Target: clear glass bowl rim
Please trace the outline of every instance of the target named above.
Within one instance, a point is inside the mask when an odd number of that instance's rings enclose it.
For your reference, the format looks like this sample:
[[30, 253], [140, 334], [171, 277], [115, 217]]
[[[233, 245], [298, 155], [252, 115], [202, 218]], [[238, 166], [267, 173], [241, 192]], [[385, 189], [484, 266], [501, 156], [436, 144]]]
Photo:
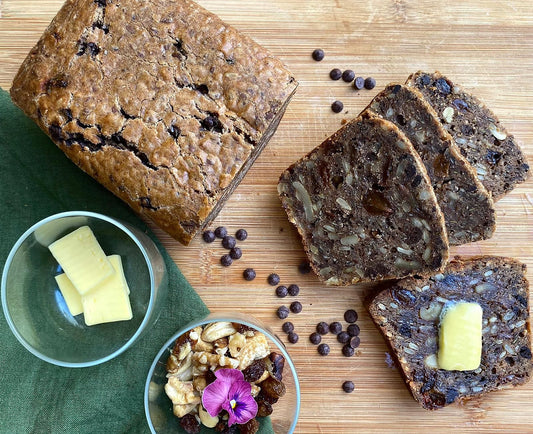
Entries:
[[149, 370], [145, 386], [144, 395], [144, 404], [146, 417], [151, 433], [157, 434], [152, 424], [149, 409], [149, 392], [150, 382], [158, 362], [165, 351], [172, 347], [177, 338], [190, 329], [216, 321], [227, 321], [240, 323], [258, 330], [263, 333], [271, 340], [275, 343], [284, 356], [293, 376], [295, 385], [296, 403], [295, 413], [288, 432], [290, 434], [294, 432], [299, 417], [301, 401], [299, 381], [297, 373], [294, 364], [283, 343], [267, 326], [263, 325], [262, 321], [256, 318], [251, 315], [234, 312], [220, 312], [212, 312], [200, 319], [191, 321], [177, 332], [165, 342], [155, 357]]
[[[66, 212], [58, 213], [45, 218], [34, 224], [22, 234], [12, 248], [6, 260], [2, 274], [1, 285], [1, 299], [4, 316], [12, 332], [20, 343], [29, 351], [36, 356], [41, 359], [52, 364], [65, 367], [74, 367], [78, 368], [94, 366], [108, 361], [114, 358], [128, 349], [136, 340], [144, 330], [149, 322], [155, 301], [155, 278], [153, 269], [150, 262], [148, 253], [142, 244], [131, 230], [118, 220], [99, 213], [87, 211], [68, 211]], [[90, 217], [105, 221], [119, 228], [131, 238], [140, 250], [145, 260], [149, 272], [150, 282], [150, 298], [145, 317], [133, 336], [122, 346], [110, 354], [104, 357], [86, 362], [66, 362], [49, 357], [33, 348], [22, 336], [16, 328], [11, 317], [7, 304], [7, 297], [6, 290], [8, 272], [14, 256], [24, 241], [38, 228], [49, 222], [60, 218], [69, 217], [80, 217], [78, 216]]]

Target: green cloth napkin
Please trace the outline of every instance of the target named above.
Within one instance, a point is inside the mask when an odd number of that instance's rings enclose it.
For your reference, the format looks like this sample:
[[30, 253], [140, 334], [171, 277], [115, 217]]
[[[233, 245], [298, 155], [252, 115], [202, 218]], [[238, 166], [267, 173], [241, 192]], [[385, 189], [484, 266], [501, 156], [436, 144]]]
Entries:
[[172, 334], [191, 320], [205, 315], [209, 311], [147, 226], [128, 207], [75, 166], [64, 155], [35, 124], [11, 103], [8, 93], [0, 89], [0, 200], [2, 213], [0, 219], [0, 264], [2, 268], [12, 246], [25, 230], [41, 219], [55, 213], [71, 210], [84, 210], [98, 212], [124, 220], [149, 233], [162, 251], [169, 273], [169, 292], [165, 306], [155, 327], [141, 338], [134, 346], [113, 360], [91, 368], [62, 368], [42, 361], [28, 352], [13, 336], [0, 310], [0, 433], [144, 433], [149, 431], [144, 412], [143, 399], [145, 379], [152, 361], [161, 347]]

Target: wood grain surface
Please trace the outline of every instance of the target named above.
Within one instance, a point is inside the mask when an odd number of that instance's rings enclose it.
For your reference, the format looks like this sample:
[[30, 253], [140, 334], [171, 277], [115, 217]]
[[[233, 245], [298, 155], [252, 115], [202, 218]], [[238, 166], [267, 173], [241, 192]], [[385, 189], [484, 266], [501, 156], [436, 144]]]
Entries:
[[[218, 244], [208, 245], [198, 239], [185, 248], [156, 229], [172, 257], [211, 310], [237, 310], [252, 314], [264, 320], [283, 336], [275, 311], [281, 303], [265, 280], [270, 272], [279, 273], [283, 284], [299, 283], [303, 312], [290, 318], [300, 336], [300, 343], [287, 345], [299, 372], [302, 391], [302, 407], [297, 429], [298, 433], [405, 432], [533, 432], [533, 411], [529, 408], [533, 395], [533, 382], [523, 387], [489, 394], [482, 401], [432, 412], [421, 409], [412, 399], [397, 370], [386, 365], [386, 347], [362, 306], [363, 295], [373, 288], [359, 285], [343, 288], [326, 288], [312, 275], [300, 275], [296, 267], [305, 257], [296, 232], [288, 222], [276, 195], [276, 182], [281, 171], [340, 127], [342, 120], [354, 117], [389, 82], [405, 80], [408, 74], [417, 70], [439, 70], [469, 88], [488, 104], [521, 143], [529, 159], [533, 162], [533, 2], [521, 0], [448, 0], [374, 0], [357, 2], [348, 0], [200, 0], [201, 4], [267, 47], [287, 64], [301, 84], [275, 136], [220, 213], [213, 226], [223, 225], [233, 232], [242, 226], [249, 231], [249, 239], [241, 243], [243, 258], [226, 269], [218, 264], [224, 251]], [[23, 59], [62, 4], [62, 0], [2, 0], [0, 6], [0, 86], [7, 89]], [[528, 264], [530, 281], [533, 275], [533, 183], [529, 180], [497, 203], [498, 226], [493, 239], [452, 249], [454, 254], [494, 254], [514, 257]], [[307, 340], [317, 322], [340, 320], [348, 307], [359, 311], [362, 343], [356, 356], [346, 359], [331, 335], [324, 337], [333, 349], [329, 357], [321, 357]], [[347, 83], [330, 81], [328, 74], [333, 67], [354, 69], [357, 75], [376, 77], [376, 89], [356, 92]], [[336, 98], [345, 102], [345, 112], [335, 115], [329, 107]], [[258, 277], [252, 282], [243, 281], [242, 269], [254, 267]], [[314, 62], [309, 54], [320, 46], [327, 55], [322, 62]], [[353, 380], [356, 388], [352, 394], [345, 394], [340, 387], [344, 380]]]

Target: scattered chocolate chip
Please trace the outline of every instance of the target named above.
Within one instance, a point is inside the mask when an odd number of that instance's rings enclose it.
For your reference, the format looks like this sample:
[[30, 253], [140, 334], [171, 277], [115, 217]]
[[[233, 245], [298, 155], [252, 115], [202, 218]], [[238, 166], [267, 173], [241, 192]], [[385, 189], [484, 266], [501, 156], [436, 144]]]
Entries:
[[300, 290], [299, 286], [295, 284], [291, 284], [290, 286], [289, 284], [288, 291], [289, 295], [293, 296], [297, 296], [299, 294]]
[[360, 338], [357, 336], [355, 336], [350, 339], [349, 344], [350, 347], [355, 348], [359, 347], [360, 343]]
[[347, 327], [347, 331], [350, 336], [358, 336], [360, 333], [360, 327], [356, 324], [351, 324]]
[[282, 319], [286, 319], [289, 315], [289, 309], [285, 306], [280, 306], [277, 310], [277, 314], [278, 318]]
[[295, 301], [291, 303], [290, 308], [291, 311], [296, 314], [300, 313], [302, 310], [302, 305], [300, 302], [296, 301]]
[[227, 231], [225, 227], [221, 226], [219, 227], [217, 227], [214, 232], [215, 236], [222, 239], [223, 238], [227, 235]]
[[236, 241], [234, 237], [226, 235], [226, 236], [223, 237], [222, 242], [222, 246], [227, 249], [231, 249], [235, 247], [236, 243]]
[[314, 332], [310, 335], [309, 339], [312, 344], [316, 345], [320, 344], [321, 340], [322, 339], [320, 334], [316, 332]]
[[232, 259], [237, 260], [241, 258], [242, 256], [242, 250], [238, 247], [233, 247], [230, 251], [230, 253], [229, 254]]
[[281, 285], [276, 288], [276, 295], [281, 298], [286, 297], [288, 294], [288, 290], [286, 286]]
[[331, 70], [329, 75], [332, 80], [339, 80], [342, 76], [342, 72], [340, 69], [336, 68], [335, 68]]
[[354, 355], [355, 354], [355, 350], [349, 345], [344, 345], [342, 349], [342, 354], [346, 357], [350, 357]]
[[294, 326], [292, 322], [288, 321], [288, 322], [283, 323], [282, 328], [282, 330], [286, 333], [292, 332], [294, 330]]
[[338, 322], [332, 322], [329, 326], [329, 330], [332, 334], [336, 335], [340, 333], [342, 330], [342, 325]]
[[334, 113], [338, 113], [342, 111], [344, 107], [343, 103], [342, 102], [337, 100], [332, 103], [331, 108]]
[[354, 391], [355, 387], [353, 382], [351, 381], [345, 381], [342, 385], [343, 391], [347, 393], [351, 393]]
[[321, 322], [316, 325], [316, 330], [320, 335], [324, 335], [328, 333], [329, 331], [329, 325], [325, 322]]
[[293, 331], [292, 331], [288, 333], [288, 339], [290, 343], [294, 343], [293, 344], [298, 342], [299, 338], [298, 334]]
[[447, 95], [451, 93], [451, 89], [450, 86], [447, 81], [443, 78], [439, 78], [436, 82], [435, 85], [436, 87], [442, 94]]
[[242, 241], [246, 240], [248, 236], [248, 234], [246, 230], [244, 229], [240, 229], [236, 232], [235, 236], [237, 240]]
[[233, 262], [232, 257], [231, 259], [230, 255], [226, 254], [227, 255], [223, 255], [220, 259], [220, 262], [222, 266], [226, 267], [230, 266]]
[[375, 79], [371, 77], [367, 77], [364, 82], [364, 87], [369, 90], [373, 89], [376, 85], [376, 81]]
[[216, 237], [213, 231], [209, 230], [208, 230], [204, 232], [202, 236], [203, 240], [207, 243], [213, 243]]
[[298, 267], [299, 272], [302, 274], [307, 274], [311, 272], [311, 267], [309, 263], [310, 262], [305, 261], [301, 263], [300, 263]]
[[318, 353], [323, 356], [327, 356], [330, 352], [330, 346], [324, 343], [321, 343], [317, 348]]
[[430, 84], [431, 83], [431, 79], [428, 75], [424, 75], [420, 77], [421, 82], [423, 86], [426, 86]]
[[342, 78], [345, 82], [349, 83], [354, 80], [355, 76], [355, 72], [352, 70], [348, 70], [350, 69], [346, 70], [342, 73]]
[[316, 61], [320, 61], [324, 59], [325, 55], [324, 51], [321, 49], [315, 49], [312, 53], [312, 58]]
[[272, 286], [279, 284], [280, 280], [280, 279], [279, 275], [273, 273], [269, 275], [267, 279], [269, 284]]
[[245, 280], [250, 281], [255, 279], [256, 275], [256, 274], [255, 270], [251, 268], [248, 268], [243, 271], [243, 276]]
[[364, 88], [365, 83], [365, 79], [362, 77], [356, 77], [354, 81], [353, 85], [356, 90], [360, 90]]
[[339, 342], [345, 344], [350, 340], [350, 335], [345, 331], [341, 331], [337, 336], [338, 343]]
[[358, 317], [358, 315], [356, 311], [352, 309], [348, 310], [344, 313], [344, 318], [346, 322], [350, 323], [354, 323], [357, 321]]

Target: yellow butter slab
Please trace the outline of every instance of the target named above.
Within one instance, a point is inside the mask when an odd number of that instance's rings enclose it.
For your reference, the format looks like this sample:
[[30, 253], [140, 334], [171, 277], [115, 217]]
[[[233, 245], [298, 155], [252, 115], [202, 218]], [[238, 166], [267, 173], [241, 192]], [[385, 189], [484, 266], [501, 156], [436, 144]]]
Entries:
[[130, 294], [130, 290], [126, 280], [124, 272], [122, 263], [122, 259], [120, 255], [109, 255], [108, 258], [112, 264], [115, 270], [120, 276], [123, 282], [123, 284], [126, 289], [128, 295]]
[[464, 302], [459, 302], [450, 305], [443, 310], [440, 323], [439, 336], [438, 365], [440, 369], [464, 371], [477, 369], [481, 363], [482, 341], [482, 320], [483, 312], [481, 307], [478, 303]]
[[132, 318], [132, 312], [128, 294], [128, 288], [125, 284], [125, 279], [123, 275], [120, 256], [116, 255], [113, 255], [108, 258], [116, 271], [112, 275], [90, 291], [81, 297], [83, 308], [85, 323], [89, 326], [104, 323], [117, 321], [128, 320]]
[[83, 226], [61, 238], [50, 245], [49, 249], [79, 293], [83, 295], [114, 273], [113, 267], [95, 237], [91, 229], [87, 226]]
[[65, 273], [63, 273], [54, 277], [58, 285], [60, 291], [64, 298], [70, 313], [74, 316], [81, 314], [83, 311], [80, 295], [70, 280]]

